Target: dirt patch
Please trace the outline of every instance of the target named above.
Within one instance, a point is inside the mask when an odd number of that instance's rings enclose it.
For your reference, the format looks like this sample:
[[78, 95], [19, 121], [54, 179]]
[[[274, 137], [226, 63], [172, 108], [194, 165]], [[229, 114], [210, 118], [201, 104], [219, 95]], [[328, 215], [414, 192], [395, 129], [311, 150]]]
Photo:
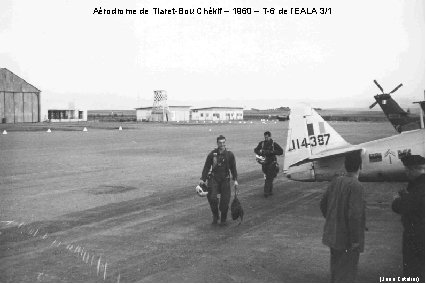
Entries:
[[97, 195], [102, 194], [117, 194], [133, 190], [136, 190], [137, 188], [133, 186], [113, 185], [102, 185], [97, 188], [89, 190], [88, 192], [91, 194]]

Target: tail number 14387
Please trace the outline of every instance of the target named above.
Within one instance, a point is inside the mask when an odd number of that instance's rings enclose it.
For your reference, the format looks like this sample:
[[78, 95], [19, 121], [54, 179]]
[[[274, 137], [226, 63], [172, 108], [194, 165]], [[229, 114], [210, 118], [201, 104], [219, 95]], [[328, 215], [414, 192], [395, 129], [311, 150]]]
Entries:
[[312, 147], [326, 145], [328, 145], [330, 134], [319, 134], [321, 135], [314, 136], [314, 135], [309, 137], [310, 143], [308, 142], [306, 138], [305, 138], [301, 141], [298, 140], [300, 139], [292, 140], [292, 143], [293, 149], [299, 149], [305, 147], [306, 149], [309, 145]]

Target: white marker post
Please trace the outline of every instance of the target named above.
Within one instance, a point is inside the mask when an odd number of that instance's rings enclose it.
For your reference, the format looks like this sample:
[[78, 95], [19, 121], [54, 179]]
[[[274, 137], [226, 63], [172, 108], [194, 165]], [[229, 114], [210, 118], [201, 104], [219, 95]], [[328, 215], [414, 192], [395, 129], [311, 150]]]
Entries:
[[97, 268], [97, 277], [99, 274], [100, 265], [101, 261], [101, 257], [100, 256], [98, 261]]
[[107, 263], [106, 261], [104, 268], [104, 278], [103, 276], [104, 280], [106, 279], [107, 267]]

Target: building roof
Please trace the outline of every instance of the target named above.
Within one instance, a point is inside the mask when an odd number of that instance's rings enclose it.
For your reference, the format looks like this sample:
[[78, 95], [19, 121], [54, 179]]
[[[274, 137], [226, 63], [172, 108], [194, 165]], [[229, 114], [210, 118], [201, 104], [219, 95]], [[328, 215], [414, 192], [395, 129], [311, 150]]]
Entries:
[[37, 88], [32, 85], [28, 83], [23, 79], [16, 75], [12, 72], [9, 70], [5, 68], [0, 68], [0, 91], [11, 92], [30, 92], [34, 93], [35, 92], [39, 93], [41, 91], [37, 89]]
[[212, 110], [216, 109], [229, 110], [242, 110], [245, 108], [241, 107], [207, 107], [203, 108], [195, 108], [191, 110]]
[[[170, 108], [184, 108], [188, 109], [192, 106], [168, 106], [170, 110]], [[144, 107], [136, 108], [136, 110], [148, 110], [154, 108], [151, 106], [149, 107]]]
[[80, 109], [72, 109], [66, 108], [68, 109], [62, 109], [57, 108], [53, 109], [48, 109], [48, 111], [84, 111]]

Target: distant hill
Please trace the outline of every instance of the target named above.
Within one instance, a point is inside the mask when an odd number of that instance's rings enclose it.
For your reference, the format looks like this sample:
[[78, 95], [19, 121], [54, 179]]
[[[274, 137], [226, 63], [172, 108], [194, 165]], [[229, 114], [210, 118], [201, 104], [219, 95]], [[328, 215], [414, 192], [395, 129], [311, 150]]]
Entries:
[[[328, 109], [316, 108], [316, 111], [327, 121], [377, 121], [375, 122], [383, 121], [387, 121], [385, 114], [381, 111], [362, 108], [333, 109]], [[281, 107], [277, 109], [267, 109], [263, 110], [257, 109], [244, 110], [244, 120], [257, 119], [272, 119], [287, 120], [291, 110], [287, 107]], [[418, 119], [418, 113], [411, 111], [410, 117], [414, 120]]]
[[288, 120], [288, 116], [290, 112], [290, 108], [286, 107], [279, 107], [281, 108], [274, 109], [270, 109], [262, 110], [256, 109], [244, 110], [243, 113], [244, 120], [254, 120], [267, 119], [271, 119]]
[[136, 121], [136, 110], [88, 110], [87, 113], [87, 117], [88, 121], [118, 121], [122, 122], [127, 121]]
[[87, 113], [89, 115], [94, 115], [98, 114], [103, 115], [115, 115], [113, 114], [122, 115], [120, 114], [127, 115], [136, 115], [136, 110], [132, 109], [134, 110], [88, 110]]

